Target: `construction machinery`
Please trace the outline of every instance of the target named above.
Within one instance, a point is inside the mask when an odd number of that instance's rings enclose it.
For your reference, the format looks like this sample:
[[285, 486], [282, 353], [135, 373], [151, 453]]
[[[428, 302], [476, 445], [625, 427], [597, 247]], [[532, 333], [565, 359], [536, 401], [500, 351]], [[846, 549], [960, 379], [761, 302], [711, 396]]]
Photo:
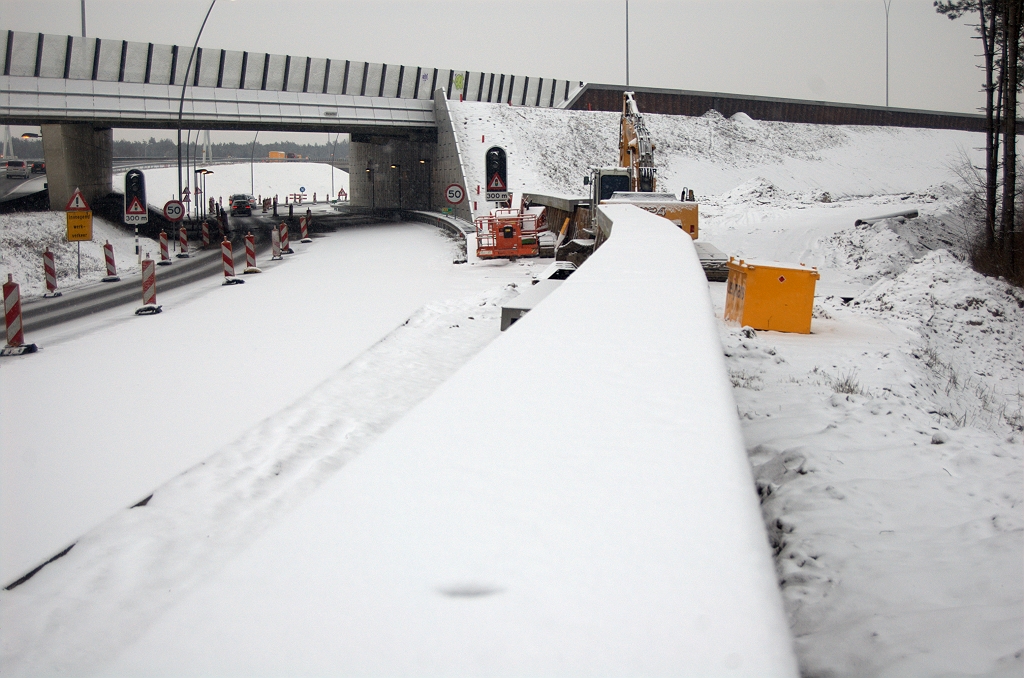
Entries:
[[476, 253], [478, 258], [485, 259], [505, 258], [514, 260], [520, 257], [539, 257], [541, 233], [545, 228], [545, 210], [544, 206], [532, 207], [524, 207], [522, 193], [514, 193], [509, 207], [492, 209], [489, 214], [475, 219], [477, 249]]
[[[692, 191], [683, 189], [679, 199], [673, 193], [657, 192], [658, 184], [657, 167], [654, 161], [655, 146], [638, 109], [632, 92], [624, 92], [622, 113], [620, 123], [619, 167], [592, 167], [589, 176], [584, 177], [584, 184], [590, 187], [588, 227], [583, 229], [589, 237], [573, 239], [567, 243], [567, 255], [578, 264], [591, 251], [601, 245], [608, 235], [598, 225], [597, 206], [601, 204], [630, 204], [672, 221], [696, 241], [699, 235], [699, 210]], [[725, 280], [728, 274], [727, 257], [710, 243], [694, 242], [699, 258], [709, 280]]]

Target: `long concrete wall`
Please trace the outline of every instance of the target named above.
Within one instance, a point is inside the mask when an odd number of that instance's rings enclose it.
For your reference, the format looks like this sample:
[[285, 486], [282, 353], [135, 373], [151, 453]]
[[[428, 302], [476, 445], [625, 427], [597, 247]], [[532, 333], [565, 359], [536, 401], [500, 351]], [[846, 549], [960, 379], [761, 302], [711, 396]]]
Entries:
[[[614, 235], [572, 277], [485, 349], [298, 507], [148, 629], [101, 675], [193, 675], [256, 666], [266, 675], [597, 676], [797, 676], [797, 666], [705, 280], [690, 239], [667, 221], [629, 205], [602, 208], [615, 223]], [[538, 346], [585, 346], [585, 360]], [[555, 388], [562, 402], [543, 407], [537, 396]], [[295, 632], [295, 611], [316, 622]]]

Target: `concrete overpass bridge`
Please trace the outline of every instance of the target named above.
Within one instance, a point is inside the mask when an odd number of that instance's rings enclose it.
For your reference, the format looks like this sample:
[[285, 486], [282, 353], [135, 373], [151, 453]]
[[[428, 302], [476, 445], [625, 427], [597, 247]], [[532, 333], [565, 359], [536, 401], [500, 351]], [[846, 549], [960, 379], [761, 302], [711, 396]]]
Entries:
[[[190, 49], [171, 45], [9, 31], [0, 35], [0, 124], [42, 125], [51, 204], [62, 207], [76, 185], [90, 198], [111, 193], [112, 133], [113, 127], [330, 132], [351, 133], [350, 159], [352, 205], [364, 207], [422, 209], [444, 203], [443, 190], [450, 182], [466, 184], [446, 102], [452, 99], [583, 110], [618, 110], [622, 87], [529, 76], [202, 48], [198, 48], [190, 66]], [[900, 126], [984, 130], [984, 116], [715, 93], [633, 87], [642, 110], [652, 113], [700, 115], [712, 108], [726, 115], [742, 110], [756, 119], [812, 123]], [[464, 202], [458, 217], [470, 217]]]
[[[354, 206], [423, 208], [443, 202], [443, 188], [453, 182], [464, 183], [446, 107], [446, 99], [497, 102], [523, 106], [560, 107], [577, 95], [583, 83], [539, 77], [200, 48], [189, 66], [190, 48], [126, 41], [9, 31], [3, 36], [3, 74], [0, 78], [0, 123], [41, 125], [52, 206], [62, 206], [77, 185], [90, 198], [110, 193], [113, 127], [178, 129], [197, 129], [338, 132], [351, 133], [350, 165], [372, 171], [353, 173], [351, 184]], [[374, 169], [399, 166], [402, 176]]]

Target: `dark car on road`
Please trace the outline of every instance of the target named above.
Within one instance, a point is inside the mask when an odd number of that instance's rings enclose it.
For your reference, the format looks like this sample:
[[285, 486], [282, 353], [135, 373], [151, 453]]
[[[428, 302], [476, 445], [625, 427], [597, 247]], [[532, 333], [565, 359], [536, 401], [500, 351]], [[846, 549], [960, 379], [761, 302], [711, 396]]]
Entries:
[[251, 216], [252, 212], [252, 207], [248, 199], [243, 197], [244, 198], [236, 198], [231, 201], [231, 216], [242, 215]]
[[45, 162], [33, 162], [31, 166], [31, 173], [38, 173], [45, 174], [46, 172], [45, 166]]

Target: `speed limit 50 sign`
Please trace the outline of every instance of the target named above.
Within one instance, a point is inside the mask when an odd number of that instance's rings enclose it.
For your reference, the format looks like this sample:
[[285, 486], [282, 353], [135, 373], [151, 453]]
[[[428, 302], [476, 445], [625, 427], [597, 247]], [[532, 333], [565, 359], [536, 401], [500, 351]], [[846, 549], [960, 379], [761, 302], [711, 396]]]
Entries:
[[456, 205], [460, 204], [465, 198], [465, 192], [462, 186], [458, 184], [450, 184], [445, 191], [445, 196], [446, 200], [449, 204]]
[[184, 207], [182, 201], [170, 200], [163, 206], [163, 214], [165, 218], [172, 222], [177, 222], [182, 220], [184, 216]]

